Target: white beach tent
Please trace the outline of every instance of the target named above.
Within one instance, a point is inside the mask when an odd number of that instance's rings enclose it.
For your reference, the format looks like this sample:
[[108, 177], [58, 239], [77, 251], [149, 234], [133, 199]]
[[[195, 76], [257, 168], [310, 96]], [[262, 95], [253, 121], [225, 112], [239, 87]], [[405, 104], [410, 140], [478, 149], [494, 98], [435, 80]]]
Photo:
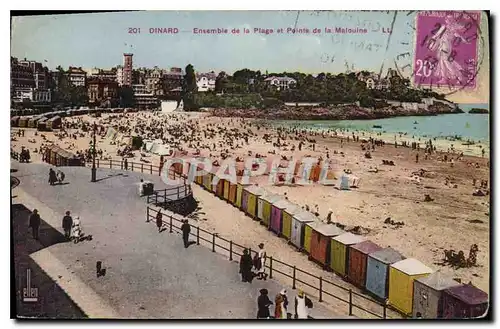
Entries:
[[340, 189], [343, 190], [349, 190], [350, 188], [349, 181], [349, 177], [346, 175], [342, 175], [340, 185]]
[[359, 186], [360, 178], [356, 176], [344, 174], [341, 178], [340, 187], [341, 190], [350, 190], [351, 187], [357, 187]]

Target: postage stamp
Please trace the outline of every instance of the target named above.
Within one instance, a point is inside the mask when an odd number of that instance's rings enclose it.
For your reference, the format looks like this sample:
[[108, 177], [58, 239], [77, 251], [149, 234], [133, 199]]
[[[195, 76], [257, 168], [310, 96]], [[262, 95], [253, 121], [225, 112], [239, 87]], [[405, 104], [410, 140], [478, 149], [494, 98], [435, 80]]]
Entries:
[[421, 86], [432, 86], [447, 85], [451, 87], [459, 87], [471, 89], [476, 88], [476, 78], [478, 67], [478, 51], [480, 31], [479, 24], [481, 12], [437, 11], [421, 11], [416, 18], [416, 33], [413, 71], [414, 83]]

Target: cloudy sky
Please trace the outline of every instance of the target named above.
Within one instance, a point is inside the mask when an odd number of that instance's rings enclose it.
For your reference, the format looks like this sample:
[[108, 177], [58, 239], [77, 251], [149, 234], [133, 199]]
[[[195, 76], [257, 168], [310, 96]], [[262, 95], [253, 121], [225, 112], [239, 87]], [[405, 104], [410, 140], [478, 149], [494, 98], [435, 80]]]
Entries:
[[[45, 62], [52, 69], [59, 65], [65, 67], [72, 66], [109, 68], [121, 64], [123, 52], [132, 52], [134, 56], [134, 67], [184, 67], [191, 62], [197, 71], [225, 71], [229, 73], [242, 68], [259, 69], [264, 72], [300, 71], [307, 73], [332, 72], [345, 72], [347, 67], [356, 70], [364, 69], [379, 72], [381, 68], [394, 67], [397, 56], [408, 52], [413, 55], [415, 13], [405, 12], [350, 12], [270, 11], [194, 11], [186, 12], [149, 11], [145, 12], [130, 12], [14, 17], [12, 21], [11, 46], [12, 56]], [[235, 28], [240, 29], [240, 35], [197, 35], [192, 32], [194, 28], [204, 29], [227, 28], [230, 32]], [[367, 29], [368, 33], [346, 34], [324, 32], [325, 27], [334, 28]], [[286, 28], [296, 28], [321, 29], [320, 34], [288, 34]], [[150, 28], [179, 28], [179, 34], [150, 34]], [[253, 28], [274, 29], [273, 34], [254, 33]], [[399, 58], [397, 62], [400, 67], [405, 65], [405, 58]], [[139, 28], [141, 33], [129, 33], [129, 28]], [[277, 28], [284, 28], [285, 34], [276, 33]], [[244, 35], [243, 28], [249, 29], [251, 33]], [[389, 33], [392, 24], [392, 35]]]

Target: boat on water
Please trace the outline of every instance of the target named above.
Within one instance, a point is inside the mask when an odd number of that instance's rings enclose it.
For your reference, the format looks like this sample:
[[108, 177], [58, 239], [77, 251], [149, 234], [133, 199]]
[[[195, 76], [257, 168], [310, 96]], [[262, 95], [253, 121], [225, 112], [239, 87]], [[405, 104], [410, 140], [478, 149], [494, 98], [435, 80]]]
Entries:
[[416, 122], [415, 120], [413, 124], [418, 124], [417, 120]]
[[381, 129], [383, 127], [380, 125], [373, 125], [373, 128]]

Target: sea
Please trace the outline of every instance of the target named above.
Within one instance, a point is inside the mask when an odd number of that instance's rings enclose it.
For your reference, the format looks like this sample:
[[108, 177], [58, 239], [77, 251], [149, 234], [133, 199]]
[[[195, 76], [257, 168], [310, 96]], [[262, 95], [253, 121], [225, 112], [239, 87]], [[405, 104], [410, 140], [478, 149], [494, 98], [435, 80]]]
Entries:
[[[401, 133], [417, 137], [445, 139], [454, 139], [458, 137], [463, 141], [468, 140], [478, 142], [489, 143], [489, 114], [470, 114], [467, 112], [473, 108], [480, 108], [489, 109], [489, 104], [459, 104], [459, 107], [466, 113], [456, 114], [445, 114], [434, 116], [421, 116], [399, 117], [371, 120], [341, 120], [337, 121], [333, 120], [323, 121], [311, 120], [280, 120], [273, 122], [273, 125], [284, 126], [298, 126], [308, 129], [317, 130], [340, 129], [351, 131], [369, 131], [387, 133]], [[373, 127], [378, 126], [382, 128]]]

